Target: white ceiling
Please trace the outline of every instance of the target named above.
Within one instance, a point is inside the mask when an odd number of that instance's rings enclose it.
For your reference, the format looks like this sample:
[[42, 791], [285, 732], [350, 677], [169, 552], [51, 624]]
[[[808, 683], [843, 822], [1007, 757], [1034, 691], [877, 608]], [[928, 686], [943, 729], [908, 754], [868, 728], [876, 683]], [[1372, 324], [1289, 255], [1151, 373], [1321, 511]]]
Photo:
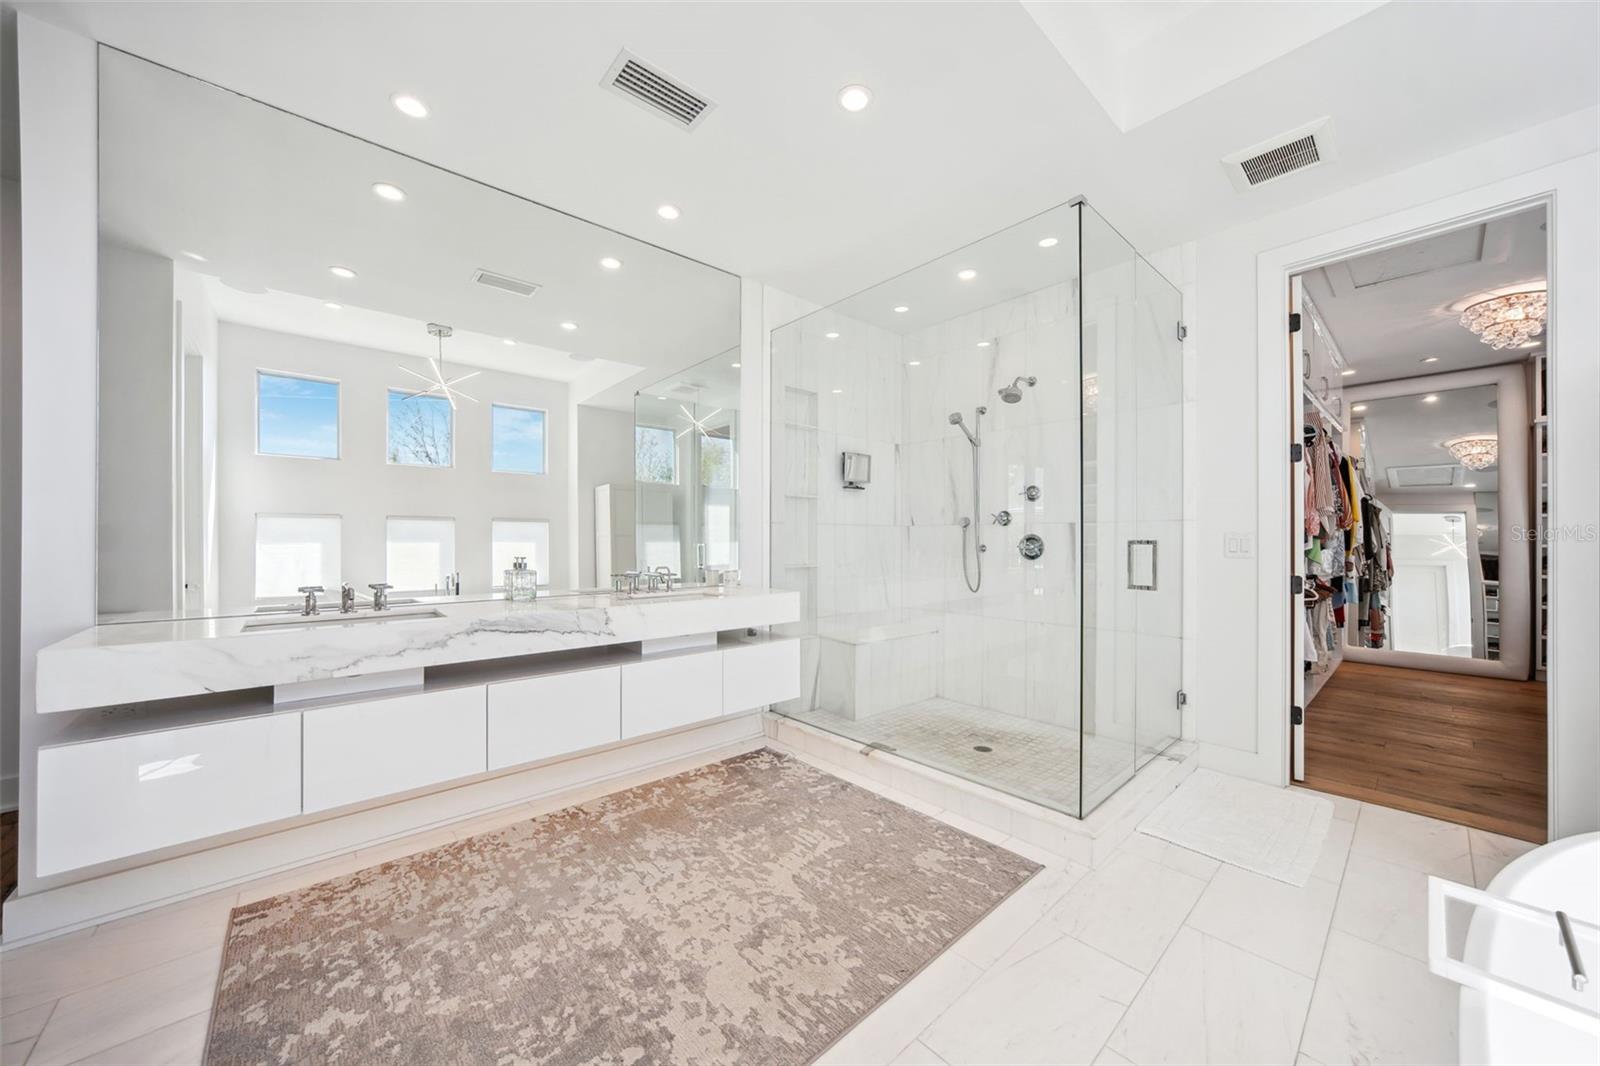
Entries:
[[[186, 269], [203, 275], [219, 318], [414, 356], [433, 354], [437, 343], [424, 329], [429, 320], [450, 324], [457, 332], [444, 345], [448, 360], [570, 382], [580, 400], [611, 388], [624, 406], [632, 392], [618, 383], [667, 373], [735, 345], [738, 341], [739, 281], [734, 276], [487, 187], [127, 55], [101, 52], [101, 231], [110, 240], [169, 257]], [[479, 267], [538, 283], [540, 291], [526, 298], [472, 282]], [[408, 194], [402, 203], [385, 202], [371, 191], [375, 182], [393, 183]], [[622, 260], [621, 270], [605, 270], [598, 261], [608, 255]], [[356, 270], [354, 280], [332, 276], [333, 264]]]
[[[29, 7], [80, 32], [415, 156], [825, 304], [1082, 193], [1147, 252], [1232, 225], [1597, 103], [1596, 4], [1386, 4], [1294, 48], [1279, 19], [1250, 19], [1222, 44], [1182, 51], [1174, 61], [1207, 68], [1200, 81], [1151, 91], [1154, 99], [1194, 97], [1124, 132], [1019, 3], [364, 4], [54, 4]], [[1340, 130], [1337, 160], [1246, 193], [1234, 191], [1218, 158], [1324, 114]], [[716, 101], [716, 110], [687, 134], [599, 87], [599, 81], [623, 46]], [[874, 106], [853, 116], [836, 106], [837, 90], [854, 81], [873, 87]], [[401, 89], [421, 96], [434, 112], [423, 122], [398, 115], [388, 97]], [[1189, 24], [1157, 13], [1147, 44], [1163, 34], [1182, 41]], [[1151, 65], [1130, 68], [1129, 99], [1140, 99]], [[1225, 47], [1248, 55], [1237, 75], [1211, 52]], [[653, 212], [665, 200], [683, 209], [678, 223], [662, 223]]]
[[1250, 3], [1192, 0], [1141, 2], [1060, 2], [1056, 0], [1023, 0], [1023, 5], [1121, 131], [1127, 131], [1179, 107], [1302, 46], [1379, 7], [1386, 0], [1307, 0], [1295, 3]]
[[[1542, 207], [1321, 267], [1303, 276], [1304, 285], [1346, 360], [1356, 372], [1345, 384], [1385, 381], [1522, 360], [1533, 350], [1494, 349], [1458, 322], [1463, 307], [1492, 295], [1547, 288], [1546, 212]], [[1423, 364], [1426, 357], [1437, 357], [1438, 362]]]
[[[1497, 435], [1496, 389], [1494, 385], [1450, 390], [1428, 389], [1423, 381], [1414, 395], [1365, 401], [1367, 410], [1355, 414], [1356, 425], [1364, 425], [1366, 457], [1373, 490], [1381, 498], [1410, 494], [1449, 491], [1495, 492], [1498, 486], [1496, 467], [1481, 471], [1467, 470], [1442, 446], [1445, 441], [1469, 435]], [[1449, 487], [1394, 488], [1388, 473], [1393, 468], [1434, 466], [1454, 467], [1454, 485]], [[1437, 402], [1425, 402], [1423, 396], [1438, 396]]]

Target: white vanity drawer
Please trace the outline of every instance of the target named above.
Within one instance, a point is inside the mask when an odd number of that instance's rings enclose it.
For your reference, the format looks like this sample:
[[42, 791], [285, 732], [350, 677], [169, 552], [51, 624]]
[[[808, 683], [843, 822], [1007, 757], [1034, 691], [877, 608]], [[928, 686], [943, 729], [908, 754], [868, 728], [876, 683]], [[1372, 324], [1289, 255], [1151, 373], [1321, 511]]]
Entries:
[[37, 872], [42, 876], [205, 838], [300, 814], [300, 715], [285, 713], [45, 748], [38, 751]]
[[798, 638], [787, 638], [756, 643], [727, 645], [723, 652], [723, 714], [733, 714], [799, 697], [800, 691], [800, 659]]
[[501, 769], [616, 742], [621, 738], [621, 668], [612, 666], [490, 684], [488, 688], [488, 768]]
[[710, 649], [704, 652], [669, 656], [622, 666], [622, 736], [631, 738], [718, 717], [722, 714], [722, 663], [720, 650]]
[[304, 810], [311, 813], [485, 772], [486, 766], [486, 693], [483, 684], [371, 700], [304, 711]]

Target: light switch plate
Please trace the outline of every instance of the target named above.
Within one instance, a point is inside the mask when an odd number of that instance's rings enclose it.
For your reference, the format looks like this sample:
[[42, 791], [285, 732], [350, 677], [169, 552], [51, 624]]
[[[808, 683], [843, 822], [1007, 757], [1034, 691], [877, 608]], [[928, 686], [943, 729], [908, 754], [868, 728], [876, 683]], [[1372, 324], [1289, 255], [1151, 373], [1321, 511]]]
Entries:
[[1254, 557], [1254, 537], [1252, 532], [1225, 532], [1224, 539], [1224, 558], [1232, 558], [1245, 559]]

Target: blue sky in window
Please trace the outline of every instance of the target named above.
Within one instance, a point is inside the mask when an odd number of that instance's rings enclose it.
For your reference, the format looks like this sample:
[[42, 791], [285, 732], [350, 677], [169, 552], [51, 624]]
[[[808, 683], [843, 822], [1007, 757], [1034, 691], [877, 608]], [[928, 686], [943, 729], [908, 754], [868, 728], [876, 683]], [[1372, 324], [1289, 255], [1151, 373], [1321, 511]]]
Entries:
[[339, 453], [338, 410], [339, 388], [338, 383], [262, 373], [258, 375], [258, 450], [265, 454], [335, 459]]
[[439, 396], [411, 396], [407, 391], [395, 389], [388, 392], [388, 437], [386, 454], [390, 463], [427, 466], [452, 466], [453, 443], [452, 410], [448, 400]]
[[494, 405], [492, 411], [492, 471], [542, 475], [545, 471], [545, 417], [543, 412], [498, 405]]

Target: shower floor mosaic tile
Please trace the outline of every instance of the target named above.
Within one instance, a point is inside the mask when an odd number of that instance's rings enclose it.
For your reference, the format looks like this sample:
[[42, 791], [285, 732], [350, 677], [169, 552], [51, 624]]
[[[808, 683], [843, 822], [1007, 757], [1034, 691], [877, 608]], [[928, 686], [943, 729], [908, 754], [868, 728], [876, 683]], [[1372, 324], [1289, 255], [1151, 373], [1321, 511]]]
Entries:
[[[1077, 730], [942, 698], [932, 698], [852, 721], [824, 709], [792, 713], [792, 718], [867, 745], [881, 745], [901, 756], [1023, 798], [1075, 814], [1079, 809], [1080, 747]], [[1090, 807], [1133, 773], [1134, 751], [1131, 742], [1089, 735], [1080, 751]]]

